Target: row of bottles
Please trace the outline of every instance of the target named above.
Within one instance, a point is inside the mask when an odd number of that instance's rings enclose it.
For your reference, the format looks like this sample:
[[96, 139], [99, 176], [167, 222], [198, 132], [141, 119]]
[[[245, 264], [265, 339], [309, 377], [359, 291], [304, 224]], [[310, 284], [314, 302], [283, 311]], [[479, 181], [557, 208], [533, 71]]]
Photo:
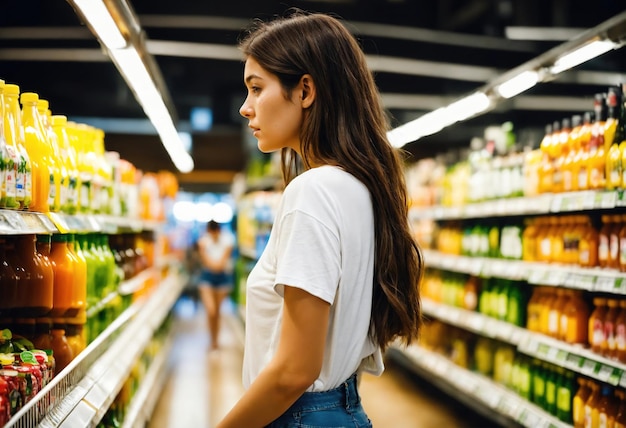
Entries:
[[115, 152], [105, 151], [103, 130], [86, 124], [69, 121], [66, 116], [52, 114], [48, 100], [40, 99], [36, 92], [20, 92], [20, 86], [0, 81], [0, 208], [26, 210], [41, 212], [62, 212], [67, 214], [86, 213], [98, 213], [147, 219], [163, 219], [164, 215], [161, 198], [165, 195], [173, 198], [179, 188], [174, 174], [165, 171], [145, 174]]
[[409, 167], [406, 172], [408, 189], [411, 202], [414, 207], [437, 205], [457, 206], [489, 200], [522, 196], [532, 197], [541, 194], [589, 190], [626, 189], [626, 138], [624, 128], [626, 124], [625, 91], [626, 85], [608, 87], [606, 93], [596, 94], [589, 111], [548, 124], [542, 137], [530, 129], [520, 131], [521, 141], [517, 141], [511, 124], [507, 122], [500, 127], [486, 127], [483, 138], [474, 138], [467, 149], [440, 154], [436, 158], [422, 159]]
[[476, 257], [489, 257], [528, 261], [577, 265], [584, 267], [600, 267], [626, 272], [626, 216], [622, 214], [608, 214], [600, 216], [576, 215], [559, 215], [529, 217], [523, 220], [523, 225], [517, 220], [508, 219], [501, 222], [492, 219], [472, 222], [448, 222], [439, 227], [435, 227], [433, 231], [435, 248], [443, 253]]

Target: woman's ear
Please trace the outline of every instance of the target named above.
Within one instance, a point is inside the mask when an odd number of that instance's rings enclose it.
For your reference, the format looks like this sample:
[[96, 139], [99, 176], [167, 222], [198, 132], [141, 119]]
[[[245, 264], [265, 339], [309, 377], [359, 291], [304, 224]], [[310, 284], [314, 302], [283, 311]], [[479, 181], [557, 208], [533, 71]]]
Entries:
[[306, 74], [301, 77], [300, 81], [301, 99], [301, 104], [302, 108], [309, 108], [313, 103], [316, 97], [316, 92], [315, 83], [312, 78], [311, 74]]

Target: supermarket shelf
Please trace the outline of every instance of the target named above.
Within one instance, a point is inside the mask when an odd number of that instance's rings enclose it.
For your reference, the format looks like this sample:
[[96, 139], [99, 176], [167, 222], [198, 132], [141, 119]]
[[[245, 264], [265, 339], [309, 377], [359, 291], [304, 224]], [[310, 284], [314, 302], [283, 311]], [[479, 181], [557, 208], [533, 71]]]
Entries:
[[130, 372], [133, 363], [146, 346], [182, 291], [186, 282], [183, 274], [172, 272], [160, 282], [159, 286], [149, 295], [135, 302], [125, 311], [76, 358], [9, 421], [7, 427], [81, 427], [96, 426], [102, 418]]
[[484, 336], [500, 340], [507, 343], [517, 346], [529, 335], [527, 330], [504, 321], [498, 320], [480, 313], [438, 303], [428, 299], [422, 299], [422, 310], [425, 315], [443, 321], [447, 323]]
[[167, 372], [166, 367], [170, 353], [174, 343], [172, 331], [169, 336], [158, 353], [155, 357], [143, 379], [140, 386], [132, 400], [124, 420], [122, 427], [124, 428], [141, 427], [146, 426], [167, 379]]
[[484, 376], [456, 365], [443, 356], [416, 345], [412, 345], [406, 348], [398, 346], [392, 346], [388, 352], [391, 357], [396, 359], [455, 398], [502, 426], [512, 427], [523, 426], [530, 428], [571, 428], [571, 425], [562, 422], [534, 404], [529, 402], [512, 391]]
[[98, 232], [107, 233], [138, 232], [146, 230], [157, 230], [162, 226], [162, 222], [99, 214], [79, 214], [71, 215], [60, 213], [45, 213], [0, 209], [0, 235], [38, 234], [80, 232]]
[[422, 219], [443, 220], [455, 220], [477, 218], [484, 218], [526, 215], [549, 214], [571, 212], [612, 209], [626, 206], [626, 197], [623, 190], [617, 191], [597, 191], [592, 190], [555, 194], [544, 194], [532, 197], [519, 197], [474, 203], [453, 207], [440, 206], [424, 207], [415, 207], [411, 209], [410, 218], [416, 220]]
[[424, 314], [460, 328], [488, 337], [500, 340], [516, 346], [518, 351], [544, 361], [558, 365], [600, 381], [616, 386], [626, 387], [626, 365], [603, 357], [581, 346], [572, 345], [535, 332], [530, 331], [479, 313], [435, 302], [428, 299], [423, 299], [422, 306]]
[[626, 273], [611, 269], [595, 268], [584, 268], [573, 266], [535, 262], [528, 262], [517, 260], [509, 260], [480, 257], [459, 256], [446, 254], [431, 250], [424, 250], [425, 263], [428, 267], [486, 277], [496, 277], [515, 280], [524, 280], [531, 284], [551, 286], [560, 286], [588, 291], [626, 295]]

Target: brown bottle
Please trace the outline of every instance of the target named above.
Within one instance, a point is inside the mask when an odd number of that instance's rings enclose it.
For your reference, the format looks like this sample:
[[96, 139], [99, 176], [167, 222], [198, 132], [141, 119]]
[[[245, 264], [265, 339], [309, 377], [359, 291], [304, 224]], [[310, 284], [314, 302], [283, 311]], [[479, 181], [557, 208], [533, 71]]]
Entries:
[[604, 323], [604, 334], [606, 345], [603, 350], [603, 355], [608, 358], [611, 358], [615, 356], [617, 352], [616, 343], [616, 330], [615, 325], [620, 309], [618, 300], [614, 299], [608, 299], [607, 302], [608, 310], [605, 316]]
[[56, 371], [57, 373], [61, 371], [73, 360], [74, 356], [71, 348], [67, 340], [65, 331], [64, 320], [54, 319], [53, 322], [53, 326], [51, 332], [51, 344], [56, 364]]
[[598, 354], [602, 354], [603, 349], [606, 347], [606, 339], [604, 335], [604, 320], [608, 310], [607, 303], [607, 299], [597, 297], [592, 300], [595, 308], [589, 319], [589, 323], [588, 336], [591, 349]]
[[620, 215], [615, 215], [611, 217], [612, 219], [612, 225], [609, 232], [609, 250], [608, 267], [616, 270], [620, 268], [620, 256], [619, 252], [620, 244], [619, 235], [623, 226]]
[[607, 215], [601, 216], [602, 223], [602, 227], [599, 233], [598, 246], [598, 262], [599, 266], [605, 268], [609, 266], [610, 240], [610, 233], [612, 225], [611, 221], [611, 217]]
[[626, 299], [621, 299], [619, 302], [620, 310], [618, 315], [615, 321], [615, 348], [616, 348], [614, 356], [617, 360], [623, 363], [626, 363]]
[[53, 275], [51, 275], [51, 269], [46, 268], [42, 259], [36, 251], [35, 245], [36, 235], [21, 235], [13, 238], [15, 243], [15, 251], [9, 254], [9, 261], [13, 266], [16, 273], [21, 279], [17, 292], [14, 315], [20, 317], [36, 317], [45, 315], [52, 309], [53, 295]]
[[7, 252], [13, 251], [13, 246], [11, 242], [4, 237], [0, 236], [0, 295], [2, 295], [2, 299], [0, 299], [0, 317], [9, 316], [14, 308], [18, 284], [18, 277], [16, 274], [7, 257]]
[[599, 234], [593, 225], [589, 217], [585, 216], [585, 220], [583, 225], [583, 229], [579, 246], [579, 257], [578, 262], [581, 267], [594, 267], [598, 265]]
[[588, 323], [590, 311], [587, 302], [584, 300], [582, 291], [578, 290], [568, 290], [565, 292], [569, 294], [568, 304], [564, 307], [562, 316], [566, 317], [566, 332], [564, 338], [563, 338], [567, 343], [585, 345], [588, 343]]

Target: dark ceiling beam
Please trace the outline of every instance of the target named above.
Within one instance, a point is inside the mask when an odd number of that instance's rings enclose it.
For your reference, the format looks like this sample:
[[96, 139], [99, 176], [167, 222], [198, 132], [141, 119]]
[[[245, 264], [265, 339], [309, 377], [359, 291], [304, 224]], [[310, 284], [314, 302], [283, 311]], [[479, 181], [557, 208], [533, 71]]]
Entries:
[[444, 30], [453, 31], [466, 26], [484, 15], [493, 5], [491, 1], [487, 0], [473, 0], [458, 10], [451, 16], [446, 19], [443, 19], [441, 23]]

